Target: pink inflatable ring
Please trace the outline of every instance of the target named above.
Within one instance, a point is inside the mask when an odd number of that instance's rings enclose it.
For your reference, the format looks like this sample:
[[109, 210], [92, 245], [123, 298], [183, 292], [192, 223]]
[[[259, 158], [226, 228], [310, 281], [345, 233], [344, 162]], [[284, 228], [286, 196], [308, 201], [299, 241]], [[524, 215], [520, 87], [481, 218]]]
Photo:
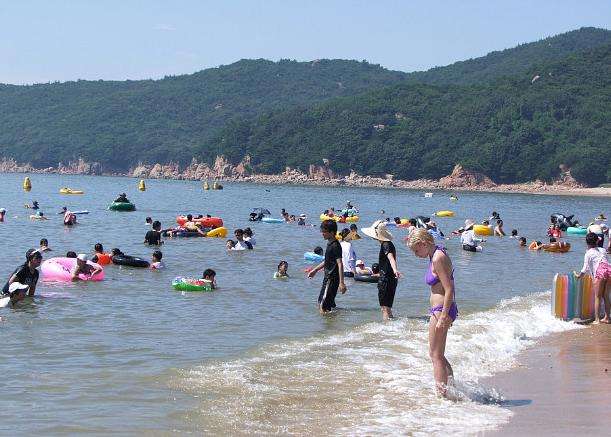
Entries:
[[[71, 272], [75, 267], [77, 260], [76, 258], [56, 257], [44, 261], [41, 266], [42, 278], [43, 281], [71, 282], [72, 278]], [[93, 276], [89, 276], [84, 274], [79, 274], [79, 279], [86, 281], [100, 281], [104, 279], [104, 272], [103, 270]], [[87, 260], [87, 264], [97, 268], [103, 268], [97, 264]]]

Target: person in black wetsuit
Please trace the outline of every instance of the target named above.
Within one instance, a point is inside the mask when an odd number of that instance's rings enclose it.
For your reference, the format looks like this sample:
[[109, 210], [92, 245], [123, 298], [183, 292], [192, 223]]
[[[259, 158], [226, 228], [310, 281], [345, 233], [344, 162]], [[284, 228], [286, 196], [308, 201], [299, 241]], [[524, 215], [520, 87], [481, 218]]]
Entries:
[[318, 299], [319, 309], [321, 314], [329, 312], [336, 307], [335, 298], [339, 290], [343, 295], [347, 290], [344, 280], [343, 274], [342, 249], [340, 243], [336, 238], [337, 228], [337, 223], [332, 220], [326, 220], [321, 223], [320, 230], [323, 238], [328, 241], [327, 248], [325, 252], [325, 260], [308, 272], [308, 278], [313, 278], [318, 271], [324, 269], [324, 277]]

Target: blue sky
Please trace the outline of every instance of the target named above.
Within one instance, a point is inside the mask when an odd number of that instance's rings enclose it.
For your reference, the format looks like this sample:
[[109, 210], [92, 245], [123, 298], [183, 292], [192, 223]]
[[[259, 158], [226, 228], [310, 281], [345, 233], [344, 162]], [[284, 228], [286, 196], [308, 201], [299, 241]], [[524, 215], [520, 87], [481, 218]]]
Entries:
[[127, 79], [160, 78], [166, 75], [184, 74], [249, 58], [313, 60], [319, 58], [364, 59], [391, 69], [412, 71], [455, 62], [585, 26], [611, 29], [611, 1], [565, 0], [409, 1], [374, 0], [366, 1], [301, 0], [238, 1], [222, 0], [215, 1], [57, 0], [5, 0], [0, 3], [0, 82], [17, 84], [86, 79], [122, 80]]

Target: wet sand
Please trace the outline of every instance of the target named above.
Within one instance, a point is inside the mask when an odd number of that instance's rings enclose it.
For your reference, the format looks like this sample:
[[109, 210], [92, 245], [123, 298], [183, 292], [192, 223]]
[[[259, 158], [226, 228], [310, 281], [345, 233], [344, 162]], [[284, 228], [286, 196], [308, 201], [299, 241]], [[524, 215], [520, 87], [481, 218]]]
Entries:
[[496, 387], [504, 396], [506, 405], [514, 414], [509, 423], [497, 430], [483, 435], [609, 435], [611, 427], [611, 325], [597, 325], [578, 330], [559, 333], [543, 339], [518, 357], [518, 367], [483, 381], [484, 384]]

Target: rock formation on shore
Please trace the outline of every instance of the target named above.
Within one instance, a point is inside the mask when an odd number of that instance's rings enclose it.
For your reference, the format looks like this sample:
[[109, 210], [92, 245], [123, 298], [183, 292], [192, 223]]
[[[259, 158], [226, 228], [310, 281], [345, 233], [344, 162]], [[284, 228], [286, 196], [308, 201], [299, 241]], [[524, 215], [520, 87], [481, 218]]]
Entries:
[[[301, 184], [334, 186], [338, 185], [416, 189], [437, 189], [479, 191], [544, 192], [585, 188], [572, 177], [568, 168], [563, 168], [560, 177], [550, 185], [540, 180], [518, 184], [497, 184], [484, 174], [469, 170], [457, 163], [451, 174], [438, 180], [423, 179], [410, 181], [396, 180], [390, 174], [383, 177], [360, 175], [353, 171], [345, 176], [337, 175], [332, 169], [331, 162], [325, 158], [321, 165], [309, 165], [307, 173], [287, 166], [281, 174], [257, 174], [248, 154], [237, 165], [232, 164], [223, 156], [217, 156], [212, 165], [200, 162], [193, 158], [190, 164], [182, 169], [178, 163], [154, 164], [139, 164], [124, 175], [142, 179], [219, 180], [274, 184]], [[11, 158], [0, 159], [0, 173], [55, 173], [59, 174], [116, 175], [111, 173], [104, 172], [99, 163], [89, 163], [81, 158], [73, 162], [43, 169], [35, 169], [29, 164], [20, 164]]]

